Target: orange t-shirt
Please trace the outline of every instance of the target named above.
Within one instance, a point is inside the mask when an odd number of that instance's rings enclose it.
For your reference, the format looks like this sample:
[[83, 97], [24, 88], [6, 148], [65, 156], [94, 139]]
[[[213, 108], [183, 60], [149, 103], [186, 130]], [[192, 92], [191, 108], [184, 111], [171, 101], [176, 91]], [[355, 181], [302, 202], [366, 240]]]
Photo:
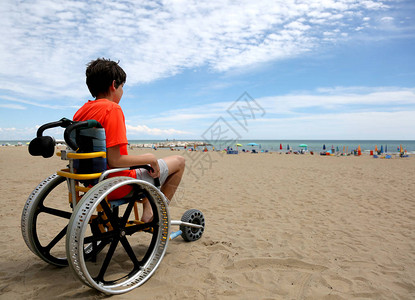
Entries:
[[[121, 155], [128, 155], [127, 144], [128, 146], [128, 141], [126, 135], [125, 117], [121, 108], [118, 104], [106, 99], [99, 99], [95, 100], [90, 100], [81, 107], [75, 114], [73, 118], [74, 121], [84, 121], [93, 119], [99, 122], [105, 130], [106, 138], [106, 148], [108, 148], [119, 145]], [[130, 192], [132, 188], [128, 186], [126, 186], [116, 190], [109, 195], [110, 199], [122, 198]], [[109, 177], [120, 176], [126, 176], [136, 178], [136, 170], [127, 170], [111, 174]]]

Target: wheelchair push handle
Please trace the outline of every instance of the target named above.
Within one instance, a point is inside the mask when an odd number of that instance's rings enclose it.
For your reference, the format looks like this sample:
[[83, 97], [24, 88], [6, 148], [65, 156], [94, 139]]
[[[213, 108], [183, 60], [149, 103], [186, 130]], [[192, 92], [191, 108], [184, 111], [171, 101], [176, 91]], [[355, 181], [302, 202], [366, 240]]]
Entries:
[[62, 118], [61, 120], [45, 124], [39, 127], [37, 131], [37, 137], [33, 139], [30, 143], [28, 148], [29, 152], [32, 156], [43, 156], [44, 158], [48, 158], [53, 156], [55, 145], [55, 139], [50, 136], [43, 136], [43, 132], [47, 129], [58, 127], [66, 127], [73, 123], [70, 119]]
[[52, 157], [54, 153], [55, 143], [55, 139], [50, 136], [43, 136], [43, 132], [48, 129], [58, 127], [66, 128], [64, 133], [64, 137], [65, 141], [72, 149], [77, 150], [78, 148], [75, 141], [70, 138], [70, 133], [73, 129], [80, 128], [85, 128], [102, 127], [100, 123], [95, 120], [91, 120], [80, 122], [75, 122], [70, 120], [66, 118], [62, 118], [61, 120], [45, 124], [39, 127], [37, 131], [37, 137], [30, 142], [29, 147], [29, 153], [33, 156], [42, 156], [46, 158]]
[[101, 124], [98, 121], [94, 120], [88, 120], [86, 121], [74, 122], [68, 126], [64, 132], [64, 139], [67, 145], [74, 150], [78, 152], [79, 148], [75, 141], [71, 138], [71, 132], [76, 129], [87, 128], [93, 128], [97, 127], [98, 128], [102, 128]]
[[41, 126], [39, 128], [37, 132], [37, 137], [42, 137], [45, 130], [48, 129], [56, 127], [61, 127], [65, 128], [69, 126], [69, 125], [73, 123], [74, 122], [66, 118], [62, 118], [61, 120], [53, 122], [48, 123]]

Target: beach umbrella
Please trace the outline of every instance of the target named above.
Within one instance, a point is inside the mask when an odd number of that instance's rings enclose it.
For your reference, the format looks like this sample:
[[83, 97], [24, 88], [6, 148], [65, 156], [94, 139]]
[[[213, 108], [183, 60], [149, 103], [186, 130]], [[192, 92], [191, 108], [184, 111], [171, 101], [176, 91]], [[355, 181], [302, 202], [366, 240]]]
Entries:
[[385, 153], [387, 153], [387, 145], [385, 145]]
[[299, 147], [309, 147], [305, 144], [300, 144]]
[[375, 147], [375, 152], [378, 152], [378, 149], [376, 144]]
[[339, 149], [337, 145], [336, 148], [336, 152], [339, 152]]
[[327, 149], [326, 148], [326, 145], [324, 143], [323, 145], [323, 150]]
[[383, 153], [383, 145], [381, 145], [381, 147], [380, 152]]
[[287, 150], [290, 150], [289, 144], [287, 144]]
[[258, 146], [258, 144], [256, 143], [249, 143], [246, 145], [251, 146]]
[[283, 148], [281, 143], [280, 146], [280, 150], [284, 149]]
[[236, 144], [237, 147], [242, 147], [244, 145], [237, 143], [239, 144]]
[[359, 144], [357, 151], [359, 156], [361, 155], [361, 148]]

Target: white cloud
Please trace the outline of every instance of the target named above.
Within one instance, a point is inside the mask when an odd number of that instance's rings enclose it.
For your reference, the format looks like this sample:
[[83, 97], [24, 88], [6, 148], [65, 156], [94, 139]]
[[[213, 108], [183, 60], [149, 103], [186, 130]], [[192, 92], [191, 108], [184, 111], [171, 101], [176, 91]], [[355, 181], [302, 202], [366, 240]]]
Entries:
[[0, 132], [12, 132], [16, 131], [16, 128], [12, 127], [14, 128], [0, 128]]
[[[37, 136], [36, 135], [37, 131], [41, 125], [36, 125], [31, 127], [11, 127], [7, 128], [7, 127], [0, 128], [0, 140], [30, 140]], [[45, 136], [50, 136], [54, 137], [58, 141], [63, 141], [63, 135], [64, 129], [60, 127], [48, 129], [42, 134]]]
[[[319, 88], [314, 91], [304, 91], [282, 95], [266, 97], [255, 99], [265, 111], [267, 116], [280, 115], [282, 120], [289, 118], [304, 118], [304, 116], [309, 116], [313, 118], [320, 114], [336, 116], [345, 113], [390, 112], [394, 112], [415, 109], [415, 88], [385, 87], [337, 87], [333, 88]], [[154, 124], [170, 124], [174, 123], [178, 126], [183, 126], [186, 124], [206, 124], [220, 117], [231, 118], [227, 111], [233, 103], [232, 101], [224, 101], [215, 103], [195, 106], [183, 109], [176, 109], [162, 112], [155, 116], [146, 116], [146, 122]], [[145, 116], [138, 116], [132, 119], [143, 119]]]
[[[224, 119], [234, 127], [243, 138], [269, 139], [278, 138], [290, 139], [301, 138], [316, 139], [321, 138], [342, 139], [415, 139], [415, 127], [412, 122], [415, 115], [415, 89], [395, 87], [346, 87], [322, 88], [312, 91], [304, 91], [288, 94], [255, 99], [265, 112], [265, 117], [257, 116], [247, 120], [247, 130], [241, 128], [232, 118], [227, 111], [233, 102], [227, 101], [161, 112], [158, 116], [146, 116], [146, 123], [164, 125], [175, 124], [176, 131], [172, 136], [179, 135], [190, 138], [199, 138], [220, 117]], [[136, 126], [137, 131], [153, 135], [167, 135], [169, 132], [153, 131], [145, 126]]]
[[34, 137], [36, 131], [35, 128], [26, 128], [6, 127], [0, 127], [0, 140], [27, 140]]
[[19, 104], [6, 104], [0, 105], [0, 106], [10, 108], [19, 109], [24, 110], [31, 106], [33, 106], [47, 108], [55, 110], [60, 110], [70, 108], [78, 108], [78, 106], [68, 105], [60, 105], [44, 103], [34, 100], [36, 101], [31, 101], [15, 97], [7, 96], [1, 96], [0, 99], [7, 101], [18, 103], [26, 104], [26, 106], [23, 106]]
[[388, 17], [383, 17], [382, 16], [381, 21], [386, 22], [391, 22], [395, 19], [392, 17], [390, 17], [386, 16]]
[[[149, 82], [179, 73], [184, 69], [205, 66], [220, 72], [251, 65], [298, 55], [316, 48], [325, 38], [324, 32], [331, 32], [330, 41], [352, 35], [355, 28], [364, 29], [362, 22], [366, 22], [371, 12], [388, 8], [380, 1], [330, 1], [305, 0], [293, 2], [281, 0], [252, 2], [247, 0], [238, 2], [214, 1], [161, 1], [84, 2], [60, 0], [20, 2], [5, 0], [1, 4], [0, 34], [3, 38], [0, 47], [0, 91], [42, 101], [69, 102], [69, 106], [89, 94], [84, 83], [84, 66], [90, 60], [102, 56], [119, 59], [127, 72], [129, 84]], [[341, 26], [339, 32], [333, 31]]]
[[[149, 116], [127, 116], [127, 130], [129, 139], [156, 138], [154, 139], [177, 138], [200, 139], [202, 134], [220, 117], [224, 119], [235, 128], [244, 139], [320, 139], [415, 139], [415, 126], [413, 120], [415, 113], [415, 88], [387, 87], [366, 87], [362, 86], [350, 87], [340, 87], [319, 88], [315, 90], [259, 98], [255, 99], [265, 112], [265, 117], [258, 116], [248, 120], [247, 130], [242, 129], [227, 112], [233, 101], [225, 101], [179, 109], [160, 111], [157, 115]], [[17, 139], [31, 139], [35, 134], [37, 128], [0, 128], [0, 140]], [[59, 139], [62, 139], [62, 130], [58, 131], [47, 132]], [[148, 126], [157, 123], [157, 127]]]
[[297, 116], [290, 118], [270, 118], [257, 120], [251, 124], [247, 133], [245, 133], [244, 139], [254, 138], [259, 139], [342, 139], [356, 140], [360, 139], [364, 140], [368, 139], [391, 140], [414, 140], [415, 136], [414, 132], [413, 117], [415, 114], [415, 109], [407, 111], [387, 112], [354, 112], [334, 114], [320, 114]]
[[15, 104], [0, 104], [0, 108], [1, 107], [5, 108], [10, 109], [25, 110], [27, 108], [21, 105]]
[[126, 127], [128, 131], [128, 134], [144, 133], [145, 134], [155, 136], [161, 136], [164, 138], [165, 136], [180, 135], [189, 134], [189, 132], [173, 129], [171, 128], [169, 129], [151, 128], [145, 125], [137, 125], [135, 126], [126, 124]]
[[316, 91], [297, 93], [292, 94], [258, 99], [268, 114], [301, 114], [314, 115], [317, 110], [319, 112], [324, 111], [329, 114], [337, 115], [341, 112], [360, 111], [365, 111], [369, 110], [374, 111], [388, 110], [389, 111], [398, 109], [403, 110], [408, 106], [415, 107], [415, 89], [403, 88], [384, 88], [362, 87], [338, 87], [336, 88], [321, 88]]
[[389, 7], [381, 2], [373, 1], [362, 1], [362, 4], [366, 6], [367, 9], [376, 9], [387, 8]]

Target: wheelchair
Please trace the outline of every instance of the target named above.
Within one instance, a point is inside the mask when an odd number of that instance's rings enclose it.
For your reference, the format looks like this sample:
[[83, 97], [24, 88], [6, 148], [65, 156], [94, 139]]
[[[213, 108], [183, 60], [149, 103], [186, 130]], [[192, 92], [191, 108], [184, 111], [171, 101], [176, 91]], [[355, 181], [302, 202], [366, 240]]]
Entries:
[[[57, 142], [51, 136], [43, 136], [44, 130], [56, 127], [64, 128], [64, 143], [68, 147], [56, 154], [68, 163], [67, 168], [58, 171], [41, 182], [32, 192], [27, 200], [22, 213], [21, 222], [22, 235], [29, 249], [47, 263], [60, 267], [68, 266], [81, 282], [106, 294], [121, 294], [138, 287], [147, 281], [154, 273], [164, 257], [169, 241], [179, 236], [188, 242], [195, 241], [201, 238], [205, 227], [205, 220], [202, 212], [196, 209], [187, 210], [180, 220], [170, 220], [168, 200], [160, 190], [160, 182], [156, 178], [154, 184], [130, 177], [119, 176], [111, 177], [111, 173], [140, 168], [151, 170], [149, 165], [127, 168], [107, 169], [106, 160], [105, 131], [96, 120], [76, 122], [64, 118], [58, 121], [45, 124], [38, 129], [37, 136], [29, 145], [29, 151], [31, 155], [47, 158], [53, 156]], [[147, 223], [140, 222], [140, 203], [147, 197], [153, 211], [153, 220]], [[111, 193], [120, 189], [129, 189], [128, 195], [118, 199], [111, 199]], [[179, 226], [178, 231], [172, 231], [172, 226]]]

